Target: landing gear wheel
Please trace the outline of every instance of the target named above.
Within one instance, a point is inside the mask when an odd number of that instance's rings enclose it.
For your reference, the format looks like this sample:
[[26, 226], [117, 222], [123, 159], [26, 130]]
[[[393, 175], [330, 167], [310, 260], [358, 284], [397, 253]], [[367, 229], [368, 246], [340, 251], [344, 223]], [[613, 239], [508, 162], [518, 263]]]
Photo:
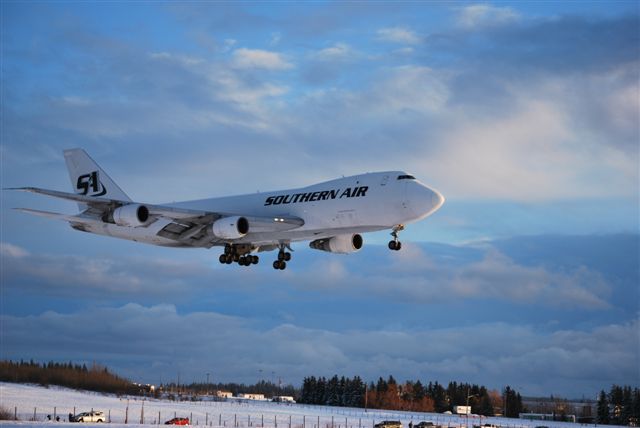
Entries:
[[219, 256], [219, 261], [221, 264], [225, 264], [227, 259], [227, 258], [225, 254], [223, 254]]
[[398, 251], [402, 248], [402, 245], [400, 241], [398, 241], [396, 242], [396, 246], [395, 250]]
[[226, 264], [230, 264], [233, 263], [234, 259], [233, 261], [233, 257], [229, 256], [227, 256], [226, 259]]
[[290, 261], [291, 259], [291, 253], [287, 252], [285, 252], [284, 255], [284, 261]]
[[248, 257], [251, 257], [251, 263], [255, 265], [256, 263], [257, 265], [259, 261], [259, 257], [255, 255], [251, 256]]
[[286, 263], [285, 261], [281, 261], [280, 264], [279, 268], [280, 270], [284, 270], [285, 269], [287, 264]]
[[279, 252], [277, 257], [278, 261], [284, 261], [285, 259], [285, 253], [282, 251]]
[[278, 260], [277, 260], [273, 262], [273, 268], [277, 270], [280, 268], [280, 263], [282, 263]]
[[388, 248], [391, 250], [396, 250], [397, 245], [397, 241], [393, 240], [390, 240], [388, 244]]

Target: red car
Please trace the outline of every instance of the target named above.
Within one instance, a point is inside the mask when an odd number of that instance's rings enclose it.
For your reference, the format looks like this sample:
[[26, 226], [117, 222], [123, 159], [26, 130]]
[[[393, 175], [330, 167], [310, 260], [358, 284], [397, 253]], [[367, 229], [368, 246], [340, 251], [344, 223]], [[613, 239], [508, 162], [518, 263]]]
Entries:
[[189, 418], [185, 418], [177, 417], [175, 418], [174, 418], [165, 422], [165, 425], [189, 425]]

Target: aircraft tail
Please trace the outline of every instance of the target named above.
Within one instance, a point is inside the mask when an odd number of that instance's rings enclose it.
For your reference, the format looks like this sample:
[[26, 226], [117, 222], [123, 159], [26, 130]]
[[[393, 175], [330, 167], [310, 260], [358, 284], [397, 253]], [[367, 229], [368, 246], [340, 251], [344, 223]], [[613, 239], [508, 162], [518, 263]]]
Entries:
[[[72, 186], [75, 192], [82, 195], [108, 198], [123, 201], [132, 201], [126, 194], [98, 165], [83, 149], [77, 148], [63, 151]], [[88, 207], [83, 203], [78, 203], [80, 210], [83, 211]]]

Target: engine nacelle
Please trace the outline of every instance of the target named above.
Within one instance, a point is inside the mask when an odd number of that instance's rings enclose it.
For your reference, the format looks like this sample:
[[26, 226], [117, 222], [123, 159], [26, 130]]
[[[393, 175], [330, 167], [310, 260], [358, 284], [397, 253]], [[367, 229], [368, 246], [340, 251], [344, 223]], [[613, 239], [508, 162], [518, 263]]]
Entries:
[[210, 231], [215, 237], [225, 239], [237, 239], [241, 238], [247, 234], [249, 230], [249, 222], [245, 217], [237, 216], [231, 216], [218, 219], [210, 226]]
[[309, 244], [311, 248], [324, 251], [343, 254], [355, 252], [361, 249], [363, 245], [363, 237], [359, 234], [355, 234], [351, 235], [340, 235], [325, 239], [320, 239], [313, 241]]
[[138, 227], [144, 225], [149, 219], [149, 211], [146, 206], [139, 204], [128, 204], [114, 210], [112, 215], [114, 223], [120, 226]]

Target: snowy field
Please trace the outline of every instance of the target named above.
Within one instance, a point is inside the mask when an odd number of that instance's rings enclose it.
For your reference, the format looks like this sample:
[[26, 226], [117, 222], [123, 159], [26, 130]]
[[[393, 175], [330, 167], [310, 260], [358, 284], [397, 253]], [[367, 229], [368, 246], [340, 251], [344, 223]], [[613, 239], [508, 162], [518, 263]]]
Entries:
[[[455, 415], [372, 410], [264, 402], [212, 401], [182, 402], [134, 397], [118, 397], [114, 395], [74, 390], [53, 386], [48, 388], [25, 384], [0, 383], [0, 404], [12, 413], [17, 413], [18, 421], [0, 421], [0, 428], [19, 427], [71, 426], [75, 428], [103, 425], [67, 423], [68, 414], [96, 410], [103, 411], [110, 422], [110, 428], [117, 428], [156, 425], [174, 417], [189, 417], [192, 425], [231, 428], [373, 428], [374, 424], [383, 420], [401, 420], [405, 428], [411, 422], [429, 421], [452, 428], [464, 428], [489, 423], [509, 428], [531, 428], [541, 425], [551, 428], [578, 428], [579, 424], [533, 421], [499, 418], [466, 418]], [[60, 416], [60, 422], [48, 421], [46, 415]]]

